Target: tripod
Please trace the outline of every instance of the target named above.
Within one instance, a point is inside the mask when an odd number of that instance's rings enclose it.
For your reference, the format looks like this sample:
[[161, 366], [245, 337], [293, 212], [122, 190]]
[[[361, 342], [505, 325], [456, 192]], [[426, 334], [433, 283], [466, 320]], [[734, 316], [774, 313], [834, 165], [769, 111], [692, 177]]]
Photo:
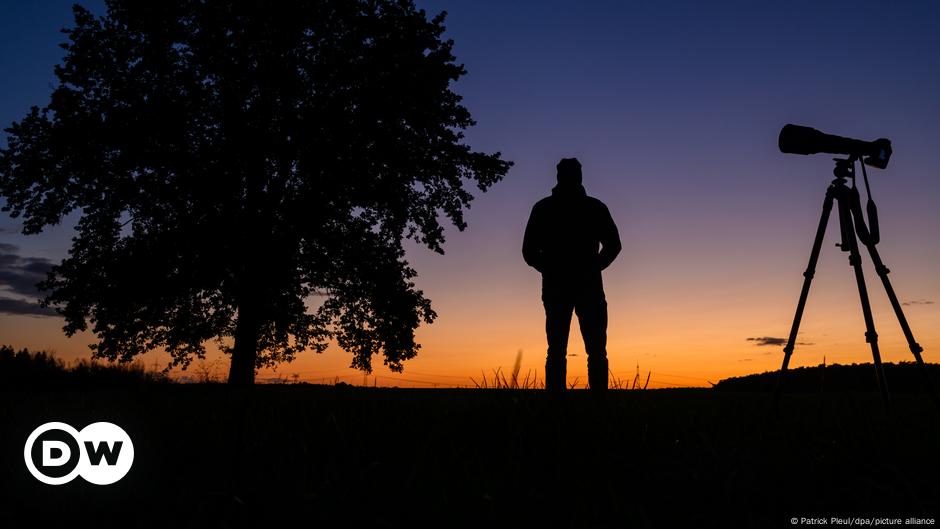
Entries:
[[[855, 162], [859, 156], [853, 155], [845, 159], [835, 159], [834, 178], [827, 190], [820, 220], [811, 253], [794, 319], [784, 352], [784, 357], [774, 393], [775, 404], [793, 351], [806, 302], [834, 202], [837, 203], [841, 233], [841, 242], [837, 244], [843, 252], [849, 252], [849, 263], [854, 270], [866, 327], [865, 337], [871, 348], [877, 383], [886, 409], [890, 408], [890, 398], [885, 378], [867, 289], [862, 269], [859, 242], [867, 248], [877, 273], [880, 278], [911, 350], [923, 376], [925, 386], [935, 404], [940, 405], [930, 383], [929, 376], [921, 354], [923, 349], [915, 340], [900, 303], [888, 277], [889, 270], [882, 261], [876, 247], [879, 240], [879, 232], [876, 207], [872, 200], [864, 163], [861, 164], [867, 193], [869, 197], [867, 206], [871, 230], [866, 225], [862, 210], [858, 191], [855, 185]], [[852, 188], [845, 185], [848, 178], [852, 178]]]

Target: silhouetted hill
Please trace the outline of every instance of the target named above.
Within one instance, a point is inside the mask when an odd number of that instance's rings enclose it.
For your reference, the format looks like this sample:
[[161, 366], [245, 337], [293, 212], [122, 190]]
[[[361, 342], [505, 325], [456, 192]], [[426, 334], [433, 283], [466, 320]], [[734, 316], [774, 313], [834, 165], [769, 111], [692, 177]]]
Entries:
[[[834, 364], [790, 369], [785, 376], [782, 389], [786, 391], [819, 392], [824, 391], [878, 391], [873, 363], [854, 364], [848, 365]], [[915, 392], [923, 390], [923, 375], [915, 362], [902, 362], [897, 364], [891, 363], [883, 364], [888, 388], [892, 393], [903, 392]], [[779, 370], [723, 379], [713, 386], [718, 390], [741, 391], [772, 391], [776, 382]], [[940, 364], [927, 364], [929, 375], [935, 386], [940, 379]]]

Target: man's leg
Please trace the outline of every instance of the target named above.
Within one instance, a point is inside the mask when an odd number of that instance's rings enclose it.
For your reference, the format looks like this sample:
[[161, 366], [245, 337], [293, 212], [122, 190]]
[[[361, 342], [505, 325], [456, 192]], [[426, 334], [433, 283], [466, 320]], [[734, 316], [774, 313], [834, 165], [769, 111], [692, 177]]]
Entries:
[[586, 352], [588, 356], [588, 377], [590, 389], [596, 392], [604, 392], [608, 386], [608, 366], [606, 346], [607, 338], [607, 306], [603, 290], [580, 296], [575, 310], [577, 314]]
[[567, 346], [573, 308], [573, 302], [554, 300], [550, 301], [546, 300], [544, 304], [546, 315], [546, 331], [548, 346], [545, 373], [545, 389], [551, 391], [563, 391], [566, 387], [566, 364]]

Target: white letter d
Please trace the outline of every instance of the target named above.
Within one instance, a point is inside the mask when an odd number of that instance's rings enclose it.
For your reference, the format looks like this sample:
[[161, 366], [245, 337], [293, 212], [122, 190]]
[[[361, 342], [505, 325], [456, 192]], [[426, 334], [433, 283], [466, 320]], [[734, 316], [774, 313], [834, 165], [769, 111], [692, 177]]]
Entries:
[[[52, 440], [42, 442], [42, 465], [46, 467], [65, 465], [69, 460], [71, 455], [69, 446], [65, 442]], [[51, 452], [54, 450], [58, 450], [59, 452], [58, 456], [54, 457]]]

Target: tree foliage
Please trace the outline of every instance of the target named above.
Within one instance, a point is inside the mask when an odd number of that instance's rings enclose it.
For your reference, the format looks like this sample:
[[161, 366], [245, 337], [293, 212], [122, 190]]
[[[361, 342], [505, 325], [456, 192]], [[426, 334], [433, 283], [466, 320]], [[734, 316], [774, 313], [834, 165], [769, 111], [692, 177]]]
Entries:
[[90, 328], [95, 335], [94, 356], [124, 361], [153, 348], [166, 348], [176, 365], [185, 366], [214, 340], [233, 355], [230, 382], [251, 382], [255, 368], [289, 360], [304, 349], [323, 350], [331, 339], [353, 354], [352, 366], [369, 371], [376, 353], [395, 371], [416, 354], [415, 328], [435, 317], [429, 301], [414, 285], [415, 272], [406, 261], [402, 242], [408, 237], [442, 254], [444, 216], [460, 230], [472, 198], [468, 183], [484, 191], [504, 176], [510, 165], [498, 155], [474, 152], [464, 143], [462, 131], [474, 123], [450, 85], [466, 72], [452, 54], [452, 42], [443, 38], [444, 14], [430, 18], [409, 0], [336, 0], [257, 2], [177, 0], [163, 3], [110, 0], [102, 17], [77, 6], [50, 102], [9, 127], [7, 147], [0, 152], [0, 196], [6, 199], [3, 210], [23, 219], [23, 233], [37, 233], [75, 211], [80, 215], [69, 254], [40, 287], [48, 292], [44, 302], [62, 312], [67, 335]]

